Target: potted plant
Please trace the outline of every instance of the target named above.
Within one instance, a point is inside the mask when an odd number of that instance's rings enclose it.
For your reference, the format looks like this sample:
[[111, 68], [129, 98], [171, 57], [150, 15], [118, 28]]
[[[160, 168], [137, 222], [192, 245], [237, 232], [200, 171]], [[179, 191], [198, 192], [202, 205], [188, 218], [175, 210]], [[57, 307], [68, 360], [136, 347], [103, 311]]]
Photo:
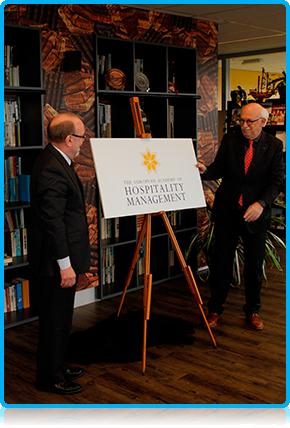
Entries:
[[[197, 264], [197, 276], [203, 281], [207, 281], [211, 263], [214, 235], [214, 223], [212, 220], [212, 202], [208, 203], [207, 197], [207, 207], [204, 212], [203, 221], [200, 225], [197, 233], [193, 235], [185, 254], [186, 260], [195, 259]], [[263, 275], [266, 282], [267, 282], [267, 267], [272, 266], [282, 272], [282, 269], [278, 248], [286, 248], [284, 240], [274, 232], [274, 228], [285, 227], [284, 219], [276, 215], [272, 215], [271, 219], [271, 223], [267, 233], [265, 252], [265, 257], [263, 265]], [[233, 275], [232, 286], [239, 286], [241, 283], [241, 270], [244, 260], [244, 256], [243, 243], [241, 237], [239, 239], [235, 253], [233, 268]], [[285, 208], [285, 203], [277, 199], [275, 202], [274, 206]]]

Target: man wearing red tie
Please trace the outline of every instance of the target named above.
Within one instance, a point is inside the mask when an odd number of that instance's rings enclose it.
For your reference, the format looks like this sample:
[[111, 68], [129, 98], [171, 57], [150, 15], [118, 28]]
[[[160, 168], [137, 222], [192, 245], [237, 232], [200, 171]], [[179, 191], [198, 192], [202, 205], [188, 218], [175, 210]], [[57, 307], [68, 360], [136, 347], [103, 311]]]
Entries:
[[233, 273], [233, 260], [239, 236], [243, 239], [244, 251], [244, 274], [245, 302], [244, 309], [247, 325], [255, 330], [262, 330], [264, 326], [260, 313], [260, 295], [262, 279], [262, 268], [265, 251], [266, 232], [270, 221], [270, 211], [271, 205], [278, 194], [284, 177], [283, 152], [283, 145], [281, 141], [273, 136], [263, 131], [268, 119], [268, 111], [259, 104], [255, 103], [249, 103], [242, 108], [240, 114], [240, 128], [226, 134], [223, 138], [215, 159], [213, 163], [207, 167], [201, 162], [196, 163], [203, 180], [223, 179], [216, 193], [213, 208], [213, 219], [215, 223], [215, 239], [212, 266], [210, 266], [210, 285], [211, 295], [208, 305], [208, 322], [211, 328], [216, 328], [223, 312], [223, 307], [227, 297]]

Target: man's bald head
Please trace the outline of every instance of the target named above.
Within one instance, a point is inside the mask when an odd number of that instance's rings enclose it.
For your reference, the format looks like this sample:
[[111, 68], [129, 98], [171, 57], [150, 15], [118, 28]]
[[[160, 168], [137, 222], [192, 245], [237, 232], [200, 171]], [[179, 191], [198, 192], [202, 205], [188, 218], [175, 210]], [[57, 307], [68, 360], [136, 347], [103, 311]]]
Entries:
[[269, 114], [267, 110], [264, 107], [257, 103], [249, 103], [242, 107], [241, 112], [241, 117], [243, 113], [244, 114], [250, 115], [254, 117], [259, 117], [265, 119], [267, 122], [269, 115]]
[[76, 126], [83, 121], [75, 114], [70, 112], [63, 112], [65, 113], [60, 113], [53, 117], [49, 123], [47, 131], [49, 140], [54, 143], [60, 143], [64, 142], [67, 136], [76, 133]]
[[266, 126], [269, 114], [267, 110], [258, 103], [250, 103], [242, 107], [240, 114], [240, 122], [241, 130], [245, 138], [250, 139], [255, 139], [261, 134], [263, 126]]
[[80, 149], [86, 137], [85, 130], [85, 126], [83, 122], [80, 117], [73, 113], [69, 112], [64, 112], [58, 114], [52, 118], [48, 126], [48, 137], [51, 143], [57, 147], [71, 159], [73, 160], [80, 153]]

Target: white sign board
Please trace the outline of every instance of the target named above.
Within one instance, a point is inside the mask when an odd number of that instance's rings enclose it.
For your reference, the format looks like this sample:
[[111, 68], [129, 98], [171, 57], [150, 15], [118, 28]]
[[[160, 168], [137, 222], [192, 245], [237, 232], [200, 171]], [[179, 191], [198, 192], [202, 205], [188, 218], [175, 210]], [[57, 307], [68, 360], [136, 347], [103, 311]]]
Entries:
[[90, 139], [103, 210], [104, 218], [110, 218], [158, 212], [202, 207], [206, 206], [199, 172], [196, 166], [196, 159], [191, 139], [162, 139], [154, 138], [150, 139], [128, 138], [105, 138], [97, 139]]

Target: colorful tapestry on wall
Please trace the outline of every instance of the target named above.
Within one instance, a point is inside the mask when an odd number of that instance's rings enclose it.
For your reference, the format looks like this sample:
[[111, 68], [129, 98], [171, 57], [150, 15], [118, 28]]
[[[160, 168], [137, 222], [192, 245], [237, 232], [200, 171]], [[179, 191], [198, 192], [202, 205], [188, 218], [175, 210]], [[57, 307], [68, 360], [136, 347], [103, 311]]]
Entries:
[[[7, 5], [5, 9], [5, 22], [17, 25], [39, 27], [42, 35], [42, 57], [43, 79], [45, 91], [44, 124], [57, 112], [67, 110], [79, 114], [85, 123], [87, 135], [95, 137], [95, 100], [94, 34], [126, 40], [138, 40], [153, 43], [197, 48], [197, 92], [201, 97], [197, 105], [198, 143], [198, 156], [208, 163], [213, 160], [218, 146], [217, 136], [218, 132], [217, 119], [217, 27], [215, 23], [153, 11], [144, 10], [116, 4], [90, 5], [66, 4], [62, 5], [47, 4]], [[89, 144], [87, 140], [83, 145], [76, 163], [76, 171], [80, 178], [84, 187], [91, 246], [91, 263], [90, 272], [81, 276], [78, 286], [79, 289], [98, 286], [98, 203], [96, 199], [97, 187], [93, 162]]]

